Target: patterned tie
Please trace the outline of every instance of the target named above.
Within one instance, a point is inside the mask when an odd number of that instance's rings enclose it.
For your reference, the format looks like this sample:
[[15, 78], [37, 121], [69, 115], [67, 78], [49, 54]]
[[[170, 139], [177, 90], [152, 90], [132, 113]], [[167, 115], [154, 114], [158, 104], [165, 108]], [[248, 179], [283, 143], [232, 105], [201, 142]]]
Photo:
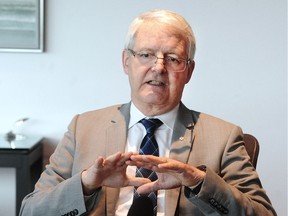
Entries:
[[[141, 143], [139, 154], [142, 155], [152, 155], [159, 156], [159, 148], [154, 135], [154, 131], [161, 125], [164, 123], [160, 120], [158, 119], [154, 119], [150, 118], [152, 119], [143, 119], [139, 121], [144, 125], [144, 126], [146, 130], [146, 134]], [[137, 167], [136, 172], [136, 177], [143, 177], [148, 178], [152, 181], [153, 181], [157, 180], [157, 176], [155, 172], [141, 167]], [[157, 192], [151, 192], [148, 196], [152, 201], [153, 205], [154, 213], [155, 216], [157, 213]], [[134, 198], [135, 199], [136, 199], [140, 196], [135, 189]]]

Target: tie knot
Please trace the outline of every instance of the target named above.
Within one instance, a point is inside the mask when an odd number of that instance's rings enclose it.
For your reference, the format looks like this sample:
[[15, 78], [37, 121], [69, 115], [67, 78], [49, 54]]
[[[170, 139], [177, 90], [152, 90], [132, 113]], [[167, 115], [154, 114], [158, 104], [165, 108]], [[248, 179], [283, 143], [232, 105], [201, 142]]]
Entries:
[[147, 133], [151, 133], [153, 134], [156, 129], [164, 123], [160, 120], [156, 118], [145, 119], [145, 118], [139, 121], [144, 125], [144, 126], [146, 130]]

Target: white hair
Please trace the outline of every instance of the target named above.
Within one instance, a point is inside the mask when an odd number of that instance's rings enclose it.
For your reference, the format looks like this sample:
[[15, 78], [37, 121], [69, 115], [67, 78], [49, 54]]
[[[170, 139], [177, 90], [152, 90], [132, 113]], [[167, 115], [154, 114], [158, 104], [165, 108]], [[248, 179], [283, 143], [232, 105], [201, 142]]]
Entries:
[[124, 47], [126, 49], [132, 49], [134, 45], [138, 29], [142, 26], [142, 24], [149, 22], [152, 22], [158, 25], [167, 26], [168, 26], [172, 27], [178, 31], [178, 32], [182, 37], [187, 39], [188, 43], [187, 51], [188, 51], [191, 60], [193, 60], [195, 55], [196, 47], [196, 42], [194, 34], [191, 27], [187, 21], [180, 15], [172, 11], [166, 10], [151, 10], [141, 14], [133, 20], [128, 30]]

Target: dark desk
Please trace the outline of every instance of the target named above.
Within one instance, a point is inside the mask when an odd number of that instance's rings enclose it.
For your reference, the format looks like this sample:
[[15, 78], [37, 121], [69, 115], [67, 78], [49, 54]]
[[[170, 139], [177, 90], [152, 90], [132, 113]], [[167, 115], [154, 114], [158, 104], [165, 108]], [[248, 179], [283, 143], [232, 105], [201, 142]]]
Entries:
[[42, 158], [43, 154], [42, 139], [41, 137], [33, 137], [28, 136], [22, 140], [16, 140], [12, 142], [8, 142], [2, 134], [0, 137], [0, 167], [12, 167], [16, 169], [16, 215], [19, 215], [19, 211], [21, 206], [21, 202], [26, 195], [34, 190], [34, 186], [40, 175], [42, 171]]

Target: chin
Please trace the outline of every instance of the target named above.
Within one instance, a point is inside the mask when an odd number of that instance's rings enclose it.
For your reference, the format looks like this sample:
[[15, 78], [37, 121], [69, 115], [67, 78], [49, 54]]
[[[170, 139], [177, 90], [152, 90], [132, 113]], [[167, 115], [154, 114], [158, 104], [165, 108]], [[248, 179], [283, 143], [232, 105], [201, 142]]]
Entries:
[[161, 96], [157, 96], [153, 95], [154, 96], [147, 96], [143, 97], [143, 100], [142, 101], [148, 104], [158, 105], [165, 104], [165, 100], [162, 95], [162, 98]]

